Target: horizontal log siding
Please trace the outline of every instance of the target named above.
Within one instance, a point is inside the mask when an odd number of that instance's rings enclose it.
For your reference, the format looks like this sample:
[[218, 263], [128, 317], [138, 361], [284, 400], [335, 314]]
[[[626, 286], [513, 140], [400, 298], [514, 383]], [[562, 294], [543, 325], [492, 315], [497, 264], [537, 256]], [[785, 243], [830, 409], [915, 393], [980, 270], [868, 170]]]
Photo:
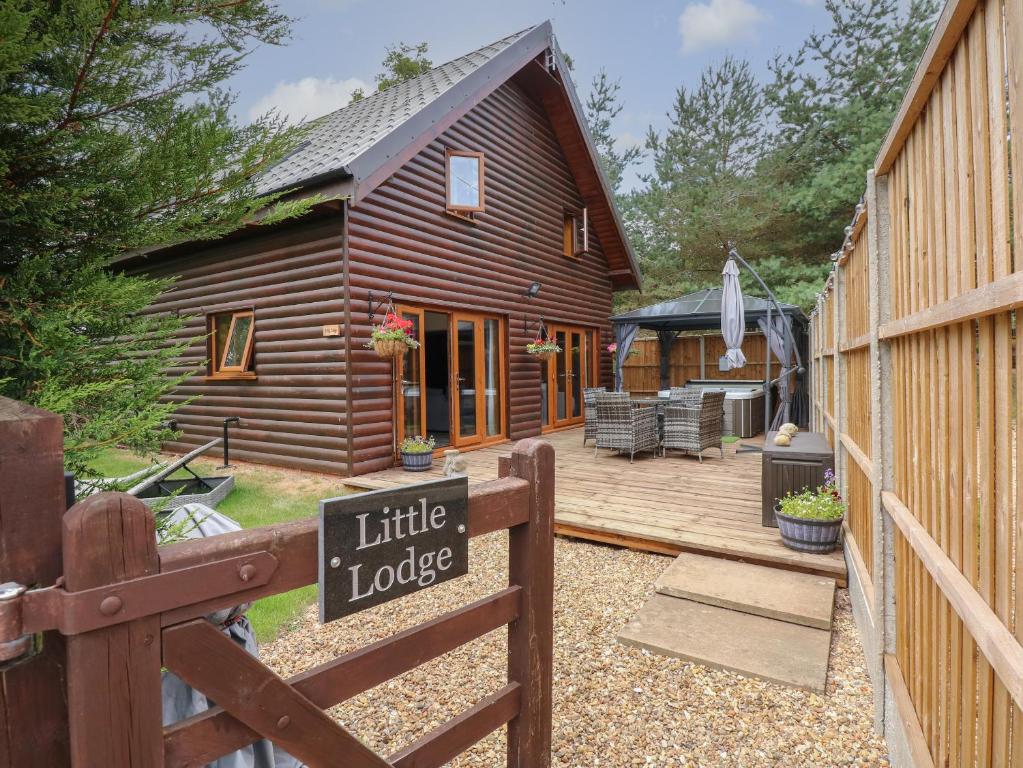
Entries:
[[[167, 399], [178, 402], [196, 398], [176, 411], [181, 439], [164, 447], [181, 453], [222, 434], [223, 418], [237, 415], [242, 422], [230, 431], [231, 458], [341, 474], [348, 472], [345, 338], [322, 336], [322, 324], [343, 324], [342, 215], [336, 215], [291, 225], [274, 233], [234, 243], [197, 247], [194, 253], [145, 266], [151, 276], [177, 276], [177, 282], [151, 307], [154, 312], [176, 312], [188, 317], [183, 334], [189, 345], [177, 371], [199, 370]], [[206, 380], [206, 312], [219, 305], [250, 306], [255, 310], [254, 362], [257, 380]]]
[[[397, 302], [496, 314], [506, 318], [509, 337], [508, 425], [510, 438], [517, 439], [540, 433], [540, 364], [524, 352], [525, 345], [535, 334], [538, 318], [599, 329], [602, 347], [612, 340], [609, 322], [612, 300], [607, 262], [592, 226], [589, 253], [576, 261], [562, 255], [563, 211], [582, 208], [583, 202], [545, 112], [514, 83], [507, 83], [489, 96], [393, 176], [350, 210], [352, 364], [357, 372], [352, 381], [354, 475], [384, 468], [393, 463], [393, 366], [364, 348], [370, 332], [367, 295], [372, 290], [375, 298], [393, 290]], [[445, 148], [484, 151], [486, 211], [472, 224], [445, 213]], [[543, 285], [540, 295], [529, 301], [522, 295], [534, 279]], [[610, 358], [603, 352], [599, 360], [604, 384], [610, 382]], [[530, 332], [523, 331], [523, 313], [528, 314]]]

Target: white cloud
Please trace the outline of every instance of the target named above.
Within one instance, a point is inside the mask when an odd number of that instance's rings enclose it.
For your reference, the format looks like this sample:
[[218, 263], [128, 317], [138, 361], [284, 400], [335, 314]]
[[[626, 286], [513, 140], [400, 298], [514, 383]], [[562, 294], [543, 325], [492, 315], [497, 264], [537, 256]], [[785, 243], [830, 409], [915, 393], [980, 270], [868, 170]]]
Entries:
[[761, 10], [747, 0], [706, 0], [706, 2], [692, 2], [684, 8], [679, 18], [679, 31], [682, 38], [682, 51], [692, 52], [721, 44], [755, 38], [757, 25], [766, 19]]
[[295, 82], [280, 81], [271, 92], [260, 98], [249, 110], [249, 116], [252, 120], [274, 108], [291, 122], [315, 118], [349, 104], [353, 90], [361, 88], [368, 93], [372, 90], [368, 84], [359, 78], [338, 79], [328, 78], [307, 77]]

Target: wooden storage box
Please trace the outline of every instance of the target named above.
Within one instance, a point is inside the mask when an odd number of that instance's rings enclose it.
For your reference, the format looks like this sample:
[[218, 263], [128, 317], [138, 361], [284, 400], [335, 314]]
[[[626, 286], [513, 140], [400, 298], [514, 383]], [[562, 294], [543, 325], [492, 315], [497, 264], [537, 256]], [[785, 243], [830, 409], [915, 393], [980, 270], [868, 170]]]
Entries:
[[813, 488], [823, 484], [825, 469], [834, 470], [834, 453], [826, 438], [821, 433], [803, 432], [796, 433], [789, 446], [776, 446], [773, 441], [777, 432], [772, 431], [767, 434], [762, 456], [762, 526], [778, 527], [774, 515], [774, 508], [778, 499], [790, 492], [798, 492], [808, 487]]

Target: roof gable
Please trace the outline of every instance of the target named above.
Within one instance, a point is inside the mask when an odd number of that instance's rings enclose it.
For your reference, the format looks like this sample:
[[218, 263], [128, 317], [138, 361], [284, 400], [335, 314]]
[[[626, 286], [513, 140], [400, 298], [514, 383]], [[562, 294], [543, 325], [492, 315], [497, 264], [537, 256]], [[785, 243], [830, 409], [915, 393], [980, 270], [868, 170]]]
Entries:
[[[315, 120], [301, 145], [258, 180], [261, 193], [291, 188], [311, 188], [338, 181], [353, 206], [487, 96], [514, 76], [545, 108], [590, 214], [591, 225], [604, 246], [612, 285], [617, 288], [640, 288], [640, 273], [587, 127], [585, 117], [549, 21], [502, 39], [414, 78]], [[550, 59], [552, 67], [540, 63]]]

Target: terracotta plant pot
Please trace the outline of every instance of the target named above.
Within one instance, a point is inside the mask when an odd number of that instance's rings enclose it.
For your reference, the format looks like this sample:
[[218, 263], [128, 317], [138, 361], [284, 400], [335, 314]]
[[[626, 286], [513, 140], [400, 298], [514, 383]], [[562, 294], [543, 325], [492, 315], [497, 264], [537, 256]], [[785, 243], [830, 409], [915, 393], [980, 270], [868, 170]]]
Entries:
[[401, 452], [403, 467], [406, 471], [420, 472], [429, 470], [432, 466], [433, 456], [433, 452], [413, 453]]
[[396, 357], [402, 355], [409, 347], [404, 341], [397, 339], [382, 339], [373, 342], [374, 351], [381, 357]]
[[775, 515], [783, 543], [788, 548], [801, 552], [822, 554], [832, 552], [838, 545], [844, 517], [835, 520], [817, 520], [792, 517], [782, 513], [779, 507], [775, 506]]

